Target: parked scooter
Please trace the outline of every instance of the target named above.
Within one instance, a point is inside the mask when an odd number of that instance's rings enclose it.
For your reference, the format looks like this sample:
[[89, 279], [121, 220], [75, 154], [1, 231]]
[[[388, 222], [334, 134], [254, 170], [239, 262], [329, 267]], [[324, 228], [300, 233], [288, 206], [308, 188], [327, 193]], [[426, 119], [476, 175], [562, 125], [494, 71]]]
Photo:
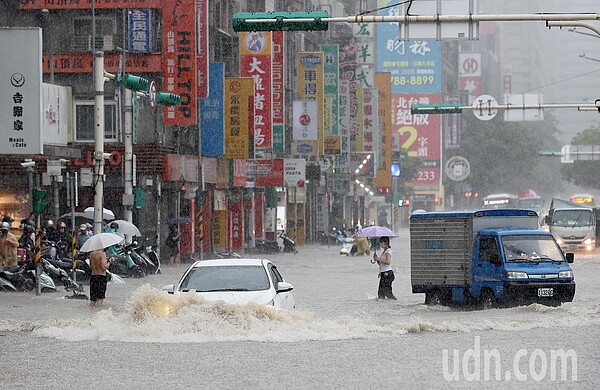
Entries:
[[64, 286], [66, 291], [73, 291], [75, 295], [81, 293], [83, 290], [83, 285], [77, 283], [69, 277], [68, 273], [64, 269], [54, 266], [48, 259], [41, 259], [43, 262], [44, 269], [51, 278], [56, 283], [61, 282]]
[[296, 254], [299, 252], [296, 250], [296, 246], [295, 241], [294, 241], [288, 237], [284, 230], [280, 233], [279, 238], [281, 238], [283, 242], [283, 252], [286, 253], [292, 253]]
[[361, 255], [370, 255], [370, 248], [369, 243], [367, 239], [363, 237], [355, 237], [351, 238], [345, 238], [342, 246], [340, 249], [340, 255], [352, 256]]
[[146, 248], [139, 245], [138, 241], [134, 240], [130, 245], [126, 247], [127, 253], [131, 257], [135, 264], [144, 269], [145, 274], [147, 275], [160, 273], [160, 263], [157, 256], [156, 257], [157, 262], [152, 261], [146, 254]]
[[280, 252], [281, 247], [276, 240], [255, 239], [255, 245], [254, 252], [264, 254], [272, 254]]
[[[28, 263], [23, 266], [16, 266], [5, 268], [0, 271], [0, 282], [1, 288], [7, 291], [33, 291], [36, 287], [36, 281], [35, 270], [32, 263]], [[40, 282], [41, 292], [54, 292], [57, 290], [54, 282], [51, 277], [42, 270], [39, 278]]]
[[134, 257], [131, 256], [132, 249], [131, 244], [121, 249], [121, 254], [110, 256], [114, 259], [109, 267], [109, 271], [122, 277], [127, 277], [142, 278], [146, 276], [145, 269], [141, 266], [144, 264], [141, 264], [136, 263]]
[[161, 274], [162, 270], [161, 272], [160, 260], [156, 251], [156, 246], [157, 236], [155, 236], [154, 241], [153, 243], [149, 243], [150, 239], [146, 237], [146, 242], [144, 248], [144, 252], [145, 254], [152, 263], [157, 267], [155, 272], [153, 273], [157, 274]]

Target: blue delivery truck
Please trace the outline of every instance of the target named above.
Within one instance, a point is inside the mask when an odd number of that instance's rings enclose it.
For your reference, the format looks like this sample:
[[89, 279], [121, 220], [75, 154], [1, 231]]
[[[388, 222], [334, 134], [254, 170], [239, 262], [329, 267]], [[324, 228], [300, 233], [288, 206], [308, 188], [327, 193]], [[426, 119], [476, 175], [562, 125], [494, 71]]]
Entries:
[[533, 210], [510, 209], [434, 212], [413, 213], [410, 218], [411, 285], [413, 293], [425, 293], [425, 304], [480, 304], [485, 308], [502, 305], [538, 303], [553, 306], [572, 301], [575, 293], [574, 273], [569, 265], [574, 259], [573, 253], [563, 253], [550, 232], [538, 229], [538, 214]]

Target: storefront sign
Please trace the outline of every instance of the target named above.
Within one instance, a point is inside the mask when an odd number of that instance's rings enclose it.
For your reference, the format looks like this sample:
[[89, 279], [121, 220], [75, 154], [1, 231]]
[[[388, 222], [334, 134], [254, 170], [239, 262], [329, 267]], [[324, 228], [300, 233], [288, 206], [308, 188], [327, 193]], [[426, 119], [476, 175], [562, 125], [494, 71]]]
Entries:
[[196, 33], [195, 29], [196, 23], [196, 1], [163, 0], [164, 9], [163, 16], [163, 53], [163, 84], [161, 89], [165, 92], [181, 95], [182, 105], [163, 106], [164, 121], [165, 125], [189, 126], [196, 125], [198, 121], [197, 114], [197, 103], [196, 94], [197, 90], [196, 73]]
[[43, 153], [42, 128], [42, 46], [42, 34], [40, 28], [0, 28], [0, 53], [3, 53], [0, 63], [0, 123], [0, 154], [23, 154], [30, 155]]
[[254, 144], [256, 152], [261, 148], [271, 149], [272, 145], [272, 61], [272, 41], [270, 32], [244, 32], [240, 34], [240, 76], [245, 77], [251, 77], [255, 80], [254, 117]]

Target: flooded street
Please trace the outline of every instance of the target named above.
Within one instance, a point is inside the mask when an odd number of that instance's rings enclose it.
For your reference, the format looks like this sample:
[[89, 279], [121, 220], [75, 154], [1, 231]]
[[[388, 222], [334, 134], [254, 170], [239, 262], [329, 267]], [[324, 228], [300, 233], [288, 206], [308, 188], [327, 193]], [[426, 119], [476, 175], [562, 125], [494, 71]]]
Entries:
[[240, 307], [170, 296], [158, 290], [163, 285], [176, 282], [188, 264], [142, 279], [126, 279], [126, 285], [109, 285], [105, 309], [91, 309], [84, 300], [64, 299], [65, 291], [39, 296], [29, 293], [0, 293], [0, 343], [3, 353], [0, 362], [0, 382], [5, 389], [42, 388], [128, 388], [132, 389], [179, 388], [233, 389], [246, 388], [268, 389], [285, 388], [425, 388], [430, 387], [541, 388], [560, 385], [577, 388], [596, 389], [600, 384], [600, 282], [600, 255], [577, 255], [573, 266], [577, 288], [574, 301], [557, 308], [535, 305], [505, 309], [479, 310], [424, 306], [424, 295], [411, 293], [408, 253], [408, 230], [402, 230], [399, 237], [391, 240], [396, 278], [393, 287], [398, 301], [377, 301], [377, 267], [369, 262], [369, 256], [341, 257], [336, 246], [307, 246], [299, 248], [299, 254], [263, 255], [275, 263], [286, 280], [293, 284], [297, 309], [293, 313], [250, 305]]

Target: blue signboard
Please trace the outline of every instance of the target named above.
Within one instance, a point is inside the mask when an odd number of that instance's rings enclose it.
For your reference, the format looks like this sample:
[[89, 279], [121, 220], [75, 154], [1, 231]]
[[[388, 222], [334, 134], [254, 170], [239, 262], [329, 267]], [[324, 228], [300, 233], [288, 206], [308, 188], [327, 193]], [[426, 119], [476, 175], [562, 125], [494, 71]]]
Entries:
[[[392, 79], [392, 94], [419, 93], [441, 93], [442, 61], [441, 41], [410, 41], [399, 40], [399, 23], [377, 23], [377, 72], [390, 72]], [[398, 15], [400, 6], [380, 10], [379, 15], [391, 16]], [[379, 0], [379, 6], [389, 5], [397, 1], [383, 1]]]
[[134, 53], [152, 53], [151, 42], [151, 9], [130, 9], [128, 12], [128, 28], [129, 34], [128, 51]]
[[213, 157], [219, 157], [224, 155], [224, 63], [209, 63], [209, 96], [205, 99], [199, 99], [199, 109], [202, 156]]

